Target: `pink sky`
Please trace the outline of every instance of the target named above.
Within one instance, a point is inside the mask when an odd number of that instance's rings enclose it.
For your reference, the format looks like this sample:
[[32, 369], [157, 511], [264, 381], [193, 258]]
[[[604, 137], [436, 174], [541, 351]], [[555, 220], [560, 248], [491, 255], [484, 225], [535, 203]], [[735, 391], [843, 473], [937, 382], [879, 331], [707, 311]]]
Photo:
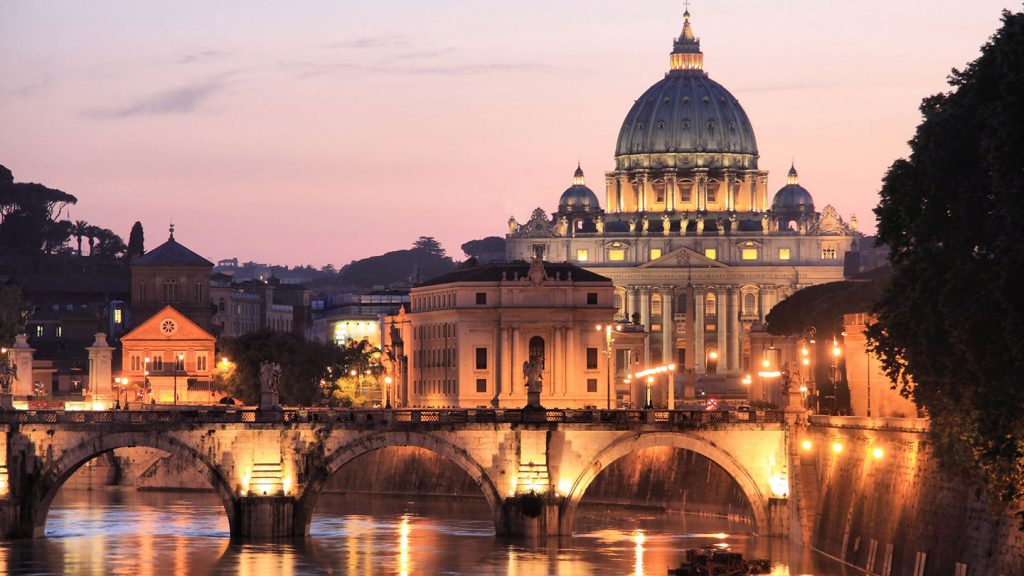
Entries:
[[[149, 249], [163, 241], [172, 218], [180, 241], [212, 260], [231, 257], [282, 264], [336, 264], [409, 246], [419, 235], [436, 236], [458, 260], [464, 241], [504, 233], [510, 213], [523, 222], [537, 205], [553, 212], [579, 158], [592, 188], [604, 202], [603, 172], [613, 168], [613, 150], [620, 123], [634, 100], [667, 71], [672, 39], [682, 29], [682, 3], [668, 0], [519, 0], [505, 3], [444, 0], [380, 0], [373, 2], [182, 2], [9, 0], [0, 4], [0, 161], [21, 181], [38, 181], [78, 196], [71, 217], [113, 229], [126, 238], [135, 219], [144, 222]], [[845, 218], [856, 213], [863, 230], [871, 232], [880, 179], [892, 160], [906, 154], [921, 98], [944, 89], [949, 69], [964, 66], [998, 27], [1001, 8], [1021, 9], [1020, 2], [869, 0], [856, 3], [807, 0], [783, 2], [703, 0], [691, 3], [692, 22], [705, 54], [705, 70], [738, 98], [752, 120], [771, 191], [783, 186], [791, 158], [819, 208], [833, 203]]]

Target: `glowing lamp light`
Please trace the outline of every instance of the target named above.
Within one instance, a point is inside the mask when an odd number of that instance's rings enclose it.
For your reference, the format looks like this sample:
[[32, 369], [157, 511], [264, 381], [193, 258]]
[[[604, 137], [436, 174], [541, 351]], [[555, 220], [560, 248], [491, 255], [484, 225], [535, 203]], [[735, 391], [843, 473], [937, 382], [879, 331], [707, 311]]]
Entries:
[[872, 456], [876, 459], [882, 459], [884, 456], [884, 451], [881, 447], [877, 447], [872, 450]]
[[835, 356], [837, 357], [841, 355], [841, 351], [840, 348], [836, 347], [833, 347], [832, 352], [833, 356]]
[[813, 446], [812, 442], [809, 440], [803, 440], [801, 444], [802, 448], [806, 451], [811, 449]]
[[809, 366], [810, 362], [808, 358], [803, 358], [802, 360], [802, 364], [805, 366]]
[[752, 384], [752, 378], [750, 374], [746, 374], [742, 379], [742, 384], [748, 386]]
[[842, 452], [843, 450], [843, 445], [838, 442], [834, 442], [832, 446], [833, 451], [838, 454]]
[[567, 496], [571, 490], [572, 486], [570, 481], [565, 479], [561, 479], [558, 484], [558, 490], [559, 494], [563, 496]]
[[801, 349], [801, 355], [804, 356], [808, 356], [809, 354], [809, 350], [805, 347]]
[[718, 352], [715, 350], [713, 350], [708, 353], [708, 357], [713, 360], [719, 359], [718, 358]]
[[762, 367], [766, 368], [770, 367], [770, 362], [767, 358], [762, 361]]
[[789, 485], [788, 478], [784, 475], [779, 474], [773, 477], [769, 480], [769, 484], [774, 497], [781, 498], [788, 497], [789, 491]]

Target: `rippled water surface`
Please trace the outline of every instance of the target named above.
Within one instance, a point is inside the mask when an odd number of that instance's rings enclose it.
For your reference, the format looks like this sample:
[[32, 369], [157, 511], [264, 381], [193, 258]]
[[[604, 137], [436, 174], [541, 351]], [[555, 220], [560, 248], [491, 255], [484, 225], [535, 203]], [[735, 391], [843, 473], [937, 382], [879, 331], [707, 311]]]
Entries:
[[343, 574], [456, 575], [665, 575], [668, 568], [680, 564], [684, 549], [704, 544], [724, 544], [751, 557], [772, 559], [775, 574], [853, 575], [828, 560], [789, 547], [783, 542], [749, 536], [749, 524], [677, 514], [664, 514], [618, 508], [583, 507], [578, 514], [575, 536], [532, 544], [495, 538], [489, 510], [483, 500], [445, 500], [371, 495], [321, 497], [308, 540], [296, 542], [268, 544], [231, 543], [226, 519], [218, 498], [209, 493], [144, 493], [112, 491], [78, 492], [68, 490], [55, 500], [47, 522], [45, 539], [0, 542], [0, 574], [125, 574], [134, 576]]

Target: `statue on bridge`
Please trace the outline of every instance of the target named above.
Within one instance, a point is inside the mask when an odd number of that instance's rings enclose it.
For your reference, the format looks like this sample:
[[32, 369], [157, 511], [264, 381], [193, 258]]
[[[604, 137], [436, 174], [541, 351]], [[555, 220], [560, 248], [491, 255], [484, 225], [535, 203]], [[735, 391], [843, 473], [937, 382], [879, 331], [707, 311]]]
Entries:
[[17, 366], [11, 363], [5, 355], [0, 361], [0, 410], [13, 410], [13, 401], [12, 388], [13, 382], [17, 377]]
[[280, 364], [265, 361], [260, 364], [259, 378], [260, 380], [260, 397], [259, 410], [280, 410], [279, 393], [279, 385], [282, 371]]
[[523, 374], [526, 380], [527, 396], [527, 408], [534, 409], [544, 409], [540, 402], [540, 397], [543, 386], [542, 382], [544, 365], [543, 358], [538, 357], [525, 361], [523, 365]]

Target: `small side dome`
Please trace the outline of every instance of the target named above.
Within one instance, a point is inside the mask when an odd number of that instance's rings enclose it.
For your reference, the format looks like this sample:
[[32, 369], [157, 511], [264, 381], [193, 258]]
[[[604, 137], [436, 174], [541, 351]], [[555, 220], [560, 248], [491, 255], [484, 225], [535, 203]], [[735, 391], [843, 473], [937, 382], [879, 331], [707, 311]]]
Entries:
[[780, 220], [796, 219], [814, 212], [813, 199], [809, 191], [800, 185], [797, 171], [792, 164], [787, 176], [787, 184], [778, 191], [773, 198], [771, 210], [775, 213]]
[[558, 213], [565, 213], [588, 214], [600, 212], [600, 206], [596, 194], [589, 188], [585, 185], [584, 174], [579, 164], [574, 174], [572, 186], [565, 190], [560, 197], [558, 208]]

